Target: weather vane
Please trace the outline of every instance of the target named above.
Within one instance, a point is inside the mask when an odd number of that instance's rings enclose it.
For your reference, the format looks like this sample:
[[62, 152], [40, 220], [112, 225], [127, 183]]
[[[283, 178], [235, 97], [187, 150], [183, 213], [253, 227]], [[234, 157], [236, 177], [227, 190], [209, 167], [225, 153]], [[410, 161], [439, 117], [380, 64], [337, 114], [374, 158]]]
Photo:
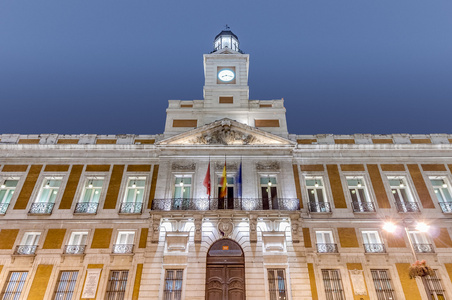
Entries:
[[230, 28], [226, 23], [225, 28], [227, 30], [231, 29]]

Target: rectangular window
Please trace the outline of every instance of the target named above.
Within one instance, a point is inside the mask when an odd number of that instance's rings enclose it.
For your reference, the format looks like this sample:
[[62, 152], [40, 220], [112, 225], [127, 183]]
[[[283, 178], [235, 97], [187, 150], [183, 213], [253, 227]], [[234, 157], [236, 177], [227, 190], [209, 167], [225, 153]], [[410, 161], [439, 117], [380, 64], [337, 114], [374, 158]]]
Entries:
[[123, 300], [125, 295], [126, 286], [127, 286], [128, 271], [126, 270], [120, 270], [118, 271], [110, 271], [109, 278], [107, 286], [106, 296], [105, 299], [108, 300]]
[[432, 244], [430, 244], [428, 239], [425, 233], [424, 232], [416, 231], [409, 231], [410, 238], [414, 249], [417, 253], [433, 253], [434, 251]]
[[415, 202], [408, 187], [406, 179], [404, 176], [389, 176], [388, 178], [391, 189], [391, 192], [394, 198], [397, 208], [398, 212], [415, 212], [419, 211], [419, 207]]
[[452, 213], [452, 198], [450, 189], [450, 185], [446, 177], [441, 177], [435, 176], [437, 177], [430, 177], [430, 181], [433, 187], [434, 192], [440, 205], [443, 212], [448, 213]]
[[2, 181], [1, 180], [0, 191], [0, 214], [5, 214], [10, 202], [12, 198], [19, 180], [18, 178], [9, 178]]
[[174, 183], [174, 191], [173, 210], [178, 210], [182, 209], [185, 210], [189, 208], [190, 202], [191, 193], [192, 175], [191, 174], [187, 175], [176, 175]]
[[77, 278], [78, 275], [78, 271], [64, 271], [60, 272], [58, 280], [56, 286], [55, 294], [53, 299], [58, 300], [71, 300], [73, 295]]
[[95, 214], [97, 211], [104, 181], [104, 177], [92, 177], [90, 178], [86, 178], [83, 188], [82, 194], [80, 199], [76, 206], [74, 213], [78, 213]]
[[70, 254], [83, 254], [85, 250], [88, 234], [88, 232], [72, 232], [69, 240], [69, 244], [66, 246], [65, 253]]
[[365, 251], [368, 253], [384, 253], [385, 251], [384, 245], [382, 244], [378, 231], [362, 231], [363, 240]]
[[371, 270], [372, 277], [376, 291], [377, 297], [378, 300], [395, 300], [395, 297], [394, 290], [392, 287], [391, 281], [388, 270], [376, 269], [372, 269], [374, 270]]
[[16, 254], [25, 255], [31, 255], [35, 253], [39, 240], [41, 233], [39, 232], [26, 232], [23, 237], [20, 245], [18, 245], [16, 250]]
[[7, 280], [5, 286], [4, 290], [2, 294], [2, 299], [9, 300], [9, 299], [13, 300], [20, 299], [20, 297], [28, 272], [10, 272]]
[[134, 240], [135, 232], [133, 231], [119, 231], [118, 234], [116, 242], [113, 249], [113, 253], [119, 253], [123, 254], [128, 253], [133, 253]]
[[331, 212], [331, 209], [326, 197], [324, 185], [323, 178], [319, 176], [320, 177], [307, 177], [305, 182], [308, 193], [309, 201], [309, 207], [311, 212]]
[[219, 197], [221, 196], [222, 182], [222, 177], [221, 173], [218, 177], [218, 209], [232, 209], [234, 208], [235, 186], [235, 179], [233, 175], [227, 175], [226, 178], [227, 185], [226, 188], [226, 193], [224, 197]]
[[334, 242], [333, 235], [331, 231], [316, 231], [317, 251], [320, 253], [334, 253], [338, 252], [337, 247], [337, 246]]
[[260, 185], [261, 189], [262, 201], [263, 208], [264, 210], [269, 209], [279, 209], [278, 196], [277, 184], [277, 180], [275, 175], [269, 175], [265, 176], [261, 176], [260, 179]]
[[286, 287], [285, 270], [283, 269], [268, 269], [268, 278], [269, 288], [270, 300], [286, 300], [287, 298]]
[[51, 177], [53, 178], [46, 178], [43, 180], [43, 184], [41, 188], [35, 203], [54, 203], [58, 193], [62, 180], [62, 178], [57, 178]]
[[120, 212], [123, 213], [141, 213], [142, 208], [143, 204], [143, 197], [145, 185], [146, 177], [128, 177], [127, 185], [123, 202], [121, 205]]
[[181, 269], [167, 269], [166, 271], [165, 278], [164, 297], [162, 297], [166, 300], [181, 300], [182, 290], [183, 270]]
[[347, 177], [347, 181], [349, 193], [352, 200], [352, 205], [354, 212], [375, 212], [375, 207], [370, 200], [364, 178], [362, 177]]
[[325, 291], [326, 297], [327, 300], [345, 300], [345, 297], [343, 289], [342, 282], [340, 274], [340, 271], [335, 269], [322, 269], [322, 274]]
[[427, 289], [428, 290], [430, 295], [432, 299], [437, 300], [444, 300], [446, 299], [445, 295], [445, 291], [443, 287], [442, 286], [441, 281], [438, 275], [438, 271], [437, 270], [433, 270], [434, 275], [430, 276], [425, 276]]

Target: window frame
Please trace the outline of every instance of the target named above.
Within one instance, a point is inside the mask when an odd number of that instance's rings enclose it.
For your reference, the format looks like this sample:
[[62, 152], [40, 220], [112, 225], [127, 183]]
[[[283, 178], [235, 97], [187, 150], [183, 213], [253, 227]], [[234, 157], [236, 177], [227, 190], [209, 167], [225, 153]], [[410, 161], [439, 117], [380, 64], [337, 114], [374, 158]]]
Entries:
[[[126, 296], [128, 296], [128, 285], [130, 282], [130, 276], [133, 276], [131, 270], [125, 269], [110, 269], [108, 272], [108, 276], [106, 279], [105, 294], [105, 298], [103, 299], [114, 300], [122, 300], [127, 299]], [[119, 290], [114, 289], [116, 290], [109, 291], [110, 284], [111, 286], [113, 272], [121, 272], [120, 274], [121, 276], [123, 272], [127, 272], [127, 277], [125, 281], [125, 284], [121, 285]], [[111, 292], [115, 295], [109, 296], [110, 291]], [[117, 293], [121, 293], [122, 292], [122, 298], [119, 294], [119, 297]], [[125, 288], [122, 291], [121, 287], [121, 286]], [[116, 281], [121, 283], [121, 280]], [[122, 279], [122, 276], [118, 277]]]
[[[76, 203], [100, 203], [102, 198], [106, 179], [104, 176], [86, 176], [83, 181], [84, 183], [82, 187], [82, 190], [79, 199], [80, 200]], [[87, 189], [88, 188], [89, 189], [98, 190], [99, 188], [97, 187], [89, 188], [89, 182], [94, 180], [102, 180], [102, 185], [99, 192], [98, 202], [92, 201], [93, 197], [94, 196], [91, 196], [90, 201], [83, 201], [85, 197]]]
[[[148, 176], [135, 174], [135, 175], [128, 174], [126, 177], [123, 195], [121, 204], [122, 203], [140, 203], [136, 201], [136, 196], [139, 189], [141, 190], [142, 196], [142, 202], [144, 206], [145, 199], [145, 195], [147, 186]], [[129, 182], [133, 180], [139, 181], [143, 180], [144, 182], [144, 186], [142, 187], [134, 187], [136, 188], [130, 187], [135, 190], [134, 195], [134, 201], [131, 202], [127, 201], [127, 197], [129, 189]]]
[[14, 282], [16, 283], [14, 287], [14, 296], [17, 292], [17, 287], [20, 287], [19, 297], [21, 296], [23, 291], [24, 291], [24, 286], [26, 289], [29, 271], [15, 270], [10, 270], [8, 274], [1, 292], [0, 297], [4, 298], [6, 292], [7, 292], [9, 284], [11, 283], [11, 278], [14, 272], [15, 273], [21, 273], [21, 274], [25, 273], [25, 277], [23, 280], [15, 281]]
[[65, 281], [66, 283], [66, 288], [63, 292], [63, 296], [67, 296], [67, 287], [72, 288], [71, 294], [69, 298], [66, 297], [57, 299], [64, 299], [71, 300], [76, 292], [77, 290], [77, 284], [79, 280], [79, 277], [81, 272], [78, 270], [59, 270], [59, 272], [54, 285], [54, 289], [52, 299], [55, 300], [57, 296], [58, 290], [61, 280], [62, 274], [65, 273], [72, 273], [76, 272], [77, 274], [75, 275], [75, 279], [74, 281], [72, 276], [72, 280]]
[[[269, 299], [272, 300], [281, 299], [288, 300], [289, 298], [288, 281], [288, 276], [286, 275], [287, 271], [286, 268], [276, 267], [267, 267], [266, 278], [267, 283], [268, 287], [267, 290], [269, 295]], [[282, 296], [278, 295], [278, 291], [282, 291], [277, 289], [273, 290], [274, 294], [272, 297], [272, 293], [270, 280], [269, 276], [271, 271], [272, 271], [277, 274], [278, 270], [283, 272], [284, 288], [285, 299], [280, 297]], [[280, 279], [279, 281], [276, 276], [274, 276], [274, 281], [273, 286], [279, 286]]]
[[[36, 195], [32, 204], [43, 203], [49, 204], [52, 203], [54, 204], [58, 202], [58, 201], [61, 197], [61, 190], [64, 190], [64, 184], [65, 176], [61, 175], [62, 174], [54, 175], [47, 174], [44, 176], [42, 176], [40, 183], [40, 187]], [[47, 199], [47, 201], [40, 201], [43, 193], [46, 188], [47, 182], [50, 180], [55, 180], [55, 181], [59, 180], [60, 182], [59, 186], [57, 188], [53, 187], [49, 187], [47, 188], [52, 190], [52, 193], [49, 194], [50, 195]], [[52, 194], [56, 195], [53, 202], [49, 201], [51, 198]], [[56, 189], [56, 194], [55, 192]]]
[[341, 273], [341, 269], [337, 268], [335, 269], [329, 268], [323, 269], [324, 268], [320, 269], [320, 276], [323, 287], [323, 292], [326, 297], [329, 294], [327, 293], [326, 280], [324, 275], [324, 271], [328, 271], [328, 279], [330, 279], [334, 276], [331, 276], [331, 271], [333, 271], [337, 272], [340, 285], [340, 287], [341, 297], [337, 298], [339, 297], [333, 295], [329, 298], [324, 297], [326, 298], [324, 299], [337, 300], [346, 300], [346, 293], [343, 281], [343, 277]]
[[[16, 190], [18, 190], [19, 185], [21, 182], [21, 177], [19, 176], [5, 176], [1, 178], [0, 179], [0, 191], [6, 191], [4, 195], [0, 200], [0, 215], [2, 215], [6, 214], [8, 207], [14, 202], [17, 197], [17, 195], [20, 193], [16, 193]], [[16, 185], [13, 187], [9, 187], [4, 184], [8, 181], [17, 181]], [[2, 189], [1, 185], [5, 185], [4, 189], [3, 187]], [[8, 199], [9, 197], [9, 201], [5, 201]]]
[[[408, 183], [408, 179], [407, 175], [397, 175], [393, 174], [395, 175], [386, 175], [386, 179], [387, 179], [391, 196], [394, 201], [397, 202], [397, 201], [394, 195], [395, 194], [399, 195], [399, 200], [400, 198], [403, 203], [417, 203], [411, 186], [409, 182]], [[400, 184], [401, 184], [405, 185], [403, 187], [391, 185], [391, 180], [399, 180]], [[405, 199], [400, 191], [400, 190], [405, 190], [408, 199]], [[396, 189], [397, 191], [398, 192], [394, 193], [393, 189]]]
[[[433, 269], [434, 276], [433, 277], [429, 275], [425, 277], [425, 284], [426, 288], [430, 293], [433, 297], [433, 300], [441, 300], [438, 296], [438, 292], [442, 292], [443, 299], [448, 299], [447, 295], [446, 290], [441, 282], [442, 282], [440, 271], [437, 269]], [[439, 286], [442, 290], [436, 289], [435, 288], [435, 284], [438, 289]], [[433, 286], [434, 289], [429, 289]]]
[[[165, 268], [164, 271], [163, 283], [163, 287], [162, 291], [163, 299], [170, 300], [180, 300], [185, 298], [183, 298], [185, 279], [185, 268], [180, 268], [173, 267], [169, 268]], [[172, 280], [172, 287], [174, 287], [176, 281], [180, 280], [180, 290], [171, 290], [168, 295], [166, 289], [168, 280]], [[176, 276], [178, 271], [182, 271], [182, 275], [180, 279], [177, 278], [173, 279], [169, 279], [168, 276], [168, 271], [176, 271]], [[180, 291], [180, 295], [174, 295], [179, 291]]]
[[[310, 175], [308, 176], [304, 176], [304, 183], [308, 197], [307, 198], [309, 202], [311, 202], [310, 195], [309, 197], [310, 191], [308, 190], [312, 187], [315, 191], [320, 190], [322, 191], [323, 201], [318, 201], [318, 194], [317, 192], [313, 193], [310, 194], [314, 194], [315, 199], [314, 203], [330, 203], [327, 194], [324, 176], [322, 175]], [[319, 181], [322, 183], [317, 187], [308, 185], [306, 180], [310, 180]]]
[[[398, 296], [394, 285], [398, 283], [392, 279], [392, 273], [390, 269], [372, 268], [369, 269], [370, 278], [372, 282], [374, 288], [373, 291], [379, 300], [380, 299], [384, 300], [388, 300], [391, 299], [385, 296], [390, 296], [394, 300], [398, 298], [397, 296]], [[383, 294], [384, 299], [380, 297], [377, 288], [376, 283], [376, 279], [378, 279], [378, 283], [381, 285], [389, 283], [389, 289], [381, 289]], [[378, 278], [374, 278], [373, 271], [378, 272]], [[382, 278], [381, 274], [380, 273], [384, 271], [385, 273], [386, 278]], [[387, 293], [391, 293], [391, 295], [387, 295]], [[385, 280], [387, 281], [382, 281]]]
[[[191, 199], [193, 196], [194, 183], [193, 181], [194, 175], [194, 173], [187, 173], [179, 172], [177, 173], [173, 173], [171, 187], [171, 198], [174, 199]], [[176, 197], [176, 189], [178, 186], [177, 179], [180, 178], [190, 178], [191, 180], [189, 186], [190, 189], [189, 194], [187, 197]], [[186, 184], [185, 182], [183, 186], [187, 185]], [[181, 192], [184, 193], [185, 191]]]

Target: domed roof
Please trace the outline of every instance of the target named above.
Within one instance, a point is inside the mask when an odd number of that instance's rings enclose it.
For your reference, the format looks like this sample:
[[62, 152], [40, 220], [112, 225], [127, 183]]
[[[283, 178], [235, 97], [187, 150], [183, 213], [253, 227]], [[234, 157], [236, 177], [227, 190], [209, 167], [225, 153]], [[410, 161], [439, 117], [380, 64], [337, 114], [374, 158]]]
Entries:
[[215, 41], [218, 37], [223, 36], [232, 36], [236, 39], [238, 40], [238, 37], [230, 30], [223, 30], [215, 37]]

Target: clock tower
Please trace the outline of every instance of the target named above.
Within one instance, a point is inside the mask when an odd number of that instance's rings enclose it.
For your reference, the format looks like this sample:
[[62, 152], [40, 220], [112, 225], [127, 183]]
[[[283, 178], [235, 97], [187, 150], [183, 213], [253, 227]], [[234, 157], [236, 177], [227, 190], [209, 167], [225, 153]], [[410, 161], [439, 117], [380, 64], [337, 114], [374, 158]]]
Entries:
[[276, 134], [284, 137], [288, 136], [284, 104], [283, 99], [269, 100], [250, 100], [248, 83], [249, 69], [249, 55], [241, 51], [238, 37], [227, 26], [214, 39], [212, 52], [203, 55], [204, 72], [205, 80], [203, 90], [203, 100], [182, 101], [178, 100], [169, 100], [169, 106], [167, 110], [167, 117], [164, 135], [170, 136], [226, 118]]

